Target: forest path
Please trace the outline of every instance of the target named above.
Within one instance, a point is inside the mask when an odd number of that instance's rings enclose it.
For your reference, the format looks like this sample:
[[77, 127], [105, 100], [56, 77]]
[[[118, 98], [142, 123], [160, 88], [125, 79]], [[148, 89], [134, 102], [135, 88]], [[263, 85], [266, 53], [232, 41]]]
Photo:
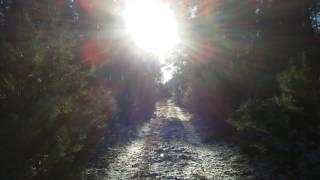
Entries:
[[195, 132], [195, 127], [191, 124], [190, 120], [193, 116], [176, 105], [171, 99], [157, 104], [156, 110], [150, 121], [144, 124], [139, 131], [137, 137], [129, 143], [125, 145], [120, 144], [116, 147], [110, 148], [108, 153], [116, 156], [112, 157], [106, 155], [99, 158], [99, 162], [108, 162], [105, 167], [100, 164], [87, 169], [84, 174], [83, 179], [143, 179], [254, 179], [252, 169], [249, 165], [245, 157], [233, 146], [224, 142], [219, 142], [208, 145], [202, 144], [200, 136]]

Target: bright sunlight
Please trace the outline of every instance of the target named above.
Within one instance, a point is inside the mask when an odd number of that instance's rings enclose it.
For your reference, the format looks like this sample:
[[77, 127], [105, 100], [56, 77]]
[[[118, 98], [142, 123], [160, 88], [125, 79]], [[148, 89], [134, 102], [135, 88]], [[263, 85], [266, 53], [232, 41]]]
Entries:
[[179, 42], [179, 37], [177, 21], [173, 12], [168, 5], [159, 0], [127, 0], [125, 6], [123, 15], [125, 20], [126, 31], [138, 46], [145, 51], [150, 52], [160, 57], [165, 55], [177, 46]]

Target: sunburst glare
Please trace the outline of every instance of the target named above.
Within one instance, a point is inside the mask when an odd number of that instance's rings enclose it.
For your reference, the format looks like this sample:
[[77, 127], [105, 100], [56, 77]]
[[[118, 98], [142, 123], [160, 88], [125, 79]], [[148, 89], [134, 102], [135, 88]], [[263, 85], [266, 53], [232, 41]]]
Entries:
[[179, 37], [178, 26], [175, 15], [168, 4], [166, 4], [159, 0], [127, 0], [125, 4], [125, 8], [123, 14], [125, 22], [126, 31], [129, 35], [140, 48], [148, 52], [150, 52], [160, 57], [165, 55], [177, 46], [179, 42]]

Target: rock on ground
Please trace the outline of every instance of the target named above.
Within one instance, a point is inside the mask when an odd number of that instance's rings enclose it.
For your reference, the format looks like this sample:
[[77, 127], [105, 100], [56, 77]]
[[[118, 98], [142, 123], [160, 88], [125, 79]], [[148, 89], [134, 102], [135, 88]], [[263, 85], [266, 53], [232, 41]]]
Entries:
[[253, 175], [253, 169], [249, 166], [246, 158], [234, 147], [227, 143], [221, 142], [216, 144], [206, 145], [202, 143], [200, 138], [190, 120], [193, 116], [176, 105], [172, 100], [159, 102], [153, 116], [150, 121], [146, 123], [141, 128], [136, 138], [129, 143], [125, 144], [120, 144], [107, 150], [105, 154], [100, 157], [86, 169], [82, 176], [82, 179], [106, 180], [113, 179], [255, 179]]

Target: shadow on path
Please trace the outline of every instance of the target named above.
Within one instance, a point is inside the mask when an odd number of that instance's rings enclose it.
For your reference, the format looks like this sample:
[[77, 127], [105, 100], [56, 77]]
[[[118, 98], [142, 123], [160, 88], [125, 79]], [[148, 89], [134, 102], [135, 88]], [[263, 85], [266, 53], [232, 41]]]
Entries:
[[172, 100], [164, 102], [159, 102], [152, 118], [140, 128], [136, 138], [127, 144], [119, 144], [107, 150], [105, 155], [101, 155], [99, 159], [100, 165], [93, 163], [83, 174], [82, 179], [175, 179], [254, 179], [253, 170], [248, 164], [247, 160], [238, 150], [227, 143], [221, 143], [209, 145], [204, 145], [201, 140], [190, 120], [193, 116], [174, 104]]

